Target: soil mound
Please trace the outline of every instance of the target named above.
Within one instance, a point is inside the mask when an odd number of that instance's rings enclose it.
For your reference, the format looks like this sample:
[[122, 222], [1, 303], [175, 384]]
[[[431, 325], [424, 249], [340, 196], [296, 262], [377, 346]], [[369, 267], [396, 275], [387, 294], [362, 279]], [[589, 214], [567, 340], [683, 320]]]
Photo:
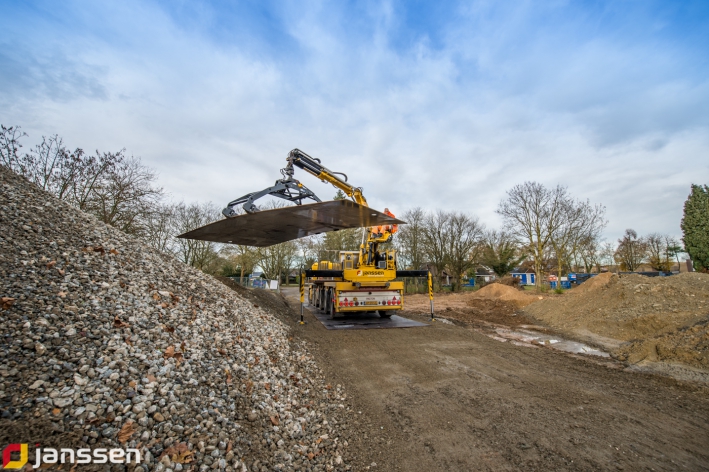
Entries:
[[471, 293], [468, 297], [471, 298], [496, 299], [511, 302], [518, 307], [523, 307], [529, 305], [538, 299], [531, 295], [526, 294], [519, 290], [510, 286], [497, 283], [492, 283], [481, 288], [481, 289]]
[[[0, 414], [3, 430], [32, 431], [32, 438], [11, 437], [12, 441], [72, 447], [138, 448], [143, 464], [130, 470], [179, 470], [196, 465], [217, 470], [345, 470], [342, 432], [333, 426], [343, 422], [346, 413], [338, 407], [344, 395], [340, 387], [330, 392], [305, 345], [289, 343], [287, 327], [275, 318], [270, 308], [248, 299], [214, 279], [73, 208], [0, 166], [0, 369]], [[30, 461], [34, 463], [34, 447], [30, 447]]]
[[633, 364], [644, 360], [655, 361], [678, 362], [700, 368], [709, 369], [709, 315], [692, 326], [681, 328], [669, 333], [643, 340], [636, 341], [622, 346], [619, 351], [619, 355], [622, 360], [627, 360]]
[[590, 292], [602, 289], [606, 287], [610, 284], [613, 277], [618, 277], [617, 275], [610, 272], [606, 272], [590, 278], [585, 282], [575, 287], [568, 293], [573, 294], [579, 294], [583, 293]]
[[648, 340], [658, 346], [657, 351], [664, 353], [659, 357], [668, 361], [687, 362], [691, 358], [690, 364], [702, 363], [708, 354], [702, 326], [709, 315], [709, 274], [693, 273], [684, 273], [668, 277], [647, 277], [634, 274], [622, 276], [612, 275], [598, 275], [561, 297], [541, 300], [525, 308], [525, 312], [555, 328], [570, 333], [588, 331], [606, 337], [625, 341], [629, 344], [623, 348], [626, 356], [632, 352], [647, 351]]

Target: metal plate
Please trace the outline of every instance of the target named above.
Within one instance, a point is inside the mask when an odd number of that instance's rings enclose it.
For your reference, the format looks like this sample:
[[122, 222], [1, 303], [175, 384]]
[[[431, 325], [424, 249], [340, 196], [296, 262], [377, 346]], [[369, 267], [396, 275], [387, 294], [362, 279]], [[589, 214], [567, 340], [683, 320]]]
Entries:
[[347, 200], [336, 200], [325, 202], [260, 211], [252, 214], [247, 214], [221, 220], [180, 235], [179, 238], [200, 240], [263, 247], [311, 235], [344, 229], [395, 224], [405, 224], [405, 222], [388, 216], [383, 213]]
[[328, 315], [318, 311], [313, 307], [309, 311], [329, 330], [366, 329], [381, 329], [396, 328], [425, 327], [431, 325], [394, 315], [389, 318], [381, 318], [378, 314], [365, 312], [363, 313], [338, 313], [334, 319], [330, 319]]

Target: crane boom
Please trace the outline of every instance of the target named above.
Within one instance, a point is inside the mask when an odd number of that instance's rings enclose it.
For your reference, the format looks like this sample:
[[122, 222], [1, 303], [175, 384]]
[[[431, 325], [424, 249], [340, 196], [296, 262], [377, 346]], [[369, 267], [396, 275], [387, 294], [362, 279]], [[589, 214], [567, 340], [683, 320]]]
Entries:
[[[287, 159], [290, 165], [294, 165], [302, 169], [320, 179], [321, 181], [329, 183], [341, 190], [349, 197], [357, 203], [368, 207], [367, 202], [362, 193], [362, 189], [351, 185], [347, 181], [347, 176], [343, 173], [335, 172], [328, 169], [321, 164], [320, 160], [311, 156], [296, 148], [291, 151]], [[336, 176], [338, 175], [344, 176], [344, 180]]]
[[[322, 165], [320, 160], [311, 156], [296, 148], [289, 152], [287, 159], [287, 166], [280, 170], [283, 178], [276, 181], [274, 185], [261, 191], [247, 194], [232, 201], [222, 210], [222, 214], [228, 218], [236, 217], [240, 213], [234, 208], [238, 205], [243, 204], [242, 208], [247, 213], [253, 213], [260, 210], [255, 206], [255, 201], [265, 196], [270, 195], [290, 201], [300, 206], [305, 199], [311, 199], [317, 202], [322, 202], [314, 193], [294, 177], [294, 166], [302, 169], [323, 181], [331, 184], [342, 191], [360, 205], [368, 206], [367, 202], [362, 193], [362, 188], [353, 186], [347, 182], [347, 176], [343, 173], [331, 171]], [[338, 176], [343, 176], [344, 180]]]

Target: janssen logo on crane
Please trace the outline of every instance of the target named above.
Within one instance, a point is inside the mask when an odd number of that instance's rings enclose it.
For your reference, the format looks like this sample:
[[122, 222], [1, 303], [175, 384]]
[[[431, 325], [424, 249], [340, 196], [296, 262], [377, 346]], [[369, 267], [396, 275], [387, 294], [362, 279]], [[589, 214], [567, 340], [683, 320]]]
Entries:
[[[129, 463], [138, 464], [142, 461], [139, 449], [117, 449], [98, 448], [94, 449], [84, 448], [75, 449], [63, 448], [58, 449], [52, 448], [41, 448], [36, 443], [36, 463], [32, 465], [36, 470], [43, 464], [102, 464], [109, 463], [120, 464]], [[29, 460], [29, 448], [27, 443], [14, 443], [7, 446], [2, 453], [3, 470], [22, 469]]]
[[357, 272], [357, 276], [384, 276], [385, 272], [381, 270], [367, 270], [361, 271], [363, 270], [358, 270]]

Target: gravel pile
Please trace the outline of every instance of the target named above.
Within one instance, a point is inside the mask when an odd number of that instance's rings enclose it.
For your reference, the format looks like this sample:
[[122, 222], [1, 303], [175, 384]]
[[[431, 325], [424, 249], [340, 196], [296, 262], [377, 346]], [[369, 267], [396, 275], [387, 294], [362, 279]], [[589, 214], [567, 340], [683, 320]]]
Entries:
[[[0, 166], [0, 335], [0, 432], [0, 441], [51, 444], [59, 437], [72, 437], [84, 447], [140, 448], [143, 464], [127, 466], [128, 470], [178, 471], [183, 470], [271, 471], [276, 470], [350, 470], [343, 458], [348, 445], [337, 430], [348, 414], [342, 387], [325, 385], [322, 374], [304, 346], [289, 342], [287, 328], [267, 310], [253, 304], [211, 277], [158, 252], [58, 200]], [[31, 438], [6, 437], [9, 431], [34, 431]]]

